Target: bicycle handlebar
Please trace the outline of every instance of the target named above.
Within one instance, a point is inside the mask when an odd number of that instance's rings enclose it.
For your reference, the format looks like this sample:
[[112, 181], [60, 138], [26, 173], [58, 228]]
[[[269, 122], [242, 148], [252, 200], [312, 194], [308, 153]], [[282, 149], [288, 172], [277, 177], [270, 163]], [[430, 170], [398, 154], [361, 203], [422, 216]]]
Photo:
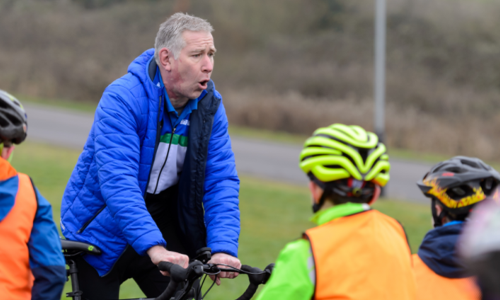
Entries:
[[163, 261], [159, 263], [158, 267], [160, 270], [168, 272], [170, 275], [170, 280], [169, 284], [166, 289], [160, 296], [155, 299], [160, 300], [170, 300], [176, 291], [179, 283], [183, 282], [189, 279], [195, 279], [200, 277], [204, 274], [202, 269], [203, 265], [200, 261], [195, 260], [185, 269], [178, 265], [172, 263]]
[[258, 268], [254, 268], [247, 265], [243, 265], [241, 269], [244, 271], [249, 272], [248, 275], [250, 283], [248, 287], [242, 295], [236, 300], [248, 300], [252, 298], [258, 288], [259, 284], [265, 284], [269, 278], [271, 274], [275, 264], [270, 264], [263, 271]]
[[[220, 268], [214, 264], [204, 264], [197, 260], [195, 260], [185, 269], [178, 265], [168, 262], [160, 262], [157, 267], [162, 271], [170, 272], [170, 282], [167, 288], [156, 300], [170, 300], [176, 291], [179, 283], [187, 281], [189, 286], [197, 279], [203, 275], [218, 275], [221, 271], [232, 272], [237, 272], [248, 275], [250, 283], [248, 287], [243, 294], [236, 300], [250, 300], [257, 290], [259, 284], [265, 284], [269, 278], [275, 265], [273, 264], [268, 265], [263, 271], [258, 268], [251, 267], [247, 265], [243, 265], [241, 269], [231, 268], [233, 269]], [[181, 295], [178, 299], [182, 299]]]

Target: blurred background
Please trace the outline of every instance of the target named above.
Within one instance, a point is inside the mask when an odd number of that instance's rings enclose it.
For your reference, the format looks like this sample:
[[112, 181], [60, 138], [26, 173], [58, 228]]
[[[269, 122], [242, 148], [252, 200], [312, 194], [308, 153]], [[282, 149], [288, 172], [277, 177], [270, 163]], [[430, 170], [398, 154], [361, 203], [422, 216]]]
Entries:
[[[129, 63], [143, 51], [152, 47], [159, 24], [175, 11], [184, 11], [208, 19], [215, 28], [214, 37], [218, 50], [213, 78], [224, 99], [231, 124], [310, 135], [315, 128], [337, 122], [361, 125], [368, 129], [373, 128], [373, 75], [374, 1], [314, 0], [255, 0], [251, 1], [213, 0], [130, 1], [122, 0], [0, 0], [0, 81], [2, 88], [19, 95], [96, 103], [107, 85], [126, 72]], [[500, 0], [387, 0], [387, 142], [389, 146], [450, 155], [458, 153], [479, 156], [485, 159], [500, 159], [500, 107], [500, 17]]]
[[[87, 117], [92, 122], [91, 115], [105, 87], [125, 73], [130, 62], [148, 48], [152, 48], [159, 25], [172, 13], [182, 11], [207, 19], [215, 29], [214, 35], [217, 52], [213, 79], [224, 100], [234, 140], [242, 137], [283, 143], [284, 148], [296, 149], [315, 128], [337, 122], [360, 125], [373, 131], [374, 18], [375, 2], [371, 0], [257, 0], [247, 1], [225, 0], [0, 0], [0, 88], [17, 96], [22, 102], [64, 113]], [[393, 179], [404, 178], [404, 171], [419, 165], [415, 178], [422, 177], [431, 164], [454, 155], [476, 156], [494, 164], [500, 160], [500, 51], [500, 0], [387, 0], [386, 89], [386, 140], [392, 157], [400, 160], [400, 176], [391, 175]], [[244, 262], [262, 267], [273, 261], [285, 243], [296, 238], [308, 227], [309, 207], [307, 189], [293, 180], [268, 180], [239, 170], [242, 175], [241, 203], [242, 225], [240, 256]], [[29, 141], [16, 149], [14, 166], [32, 176], [43, 194], [53, 202], [55, 221], [59, 221], [60, 199], [81, 147], [61, 147], [47, 139], [44, 143]], [[406, 226], [412, 250], [416, 251], [425, 232], [431, 228], [430, 212], [423, 196], [420, 204], [399, 201], [405, 197], [381, 200], [377, 208], [399, 219]], [[227, 283], [213, 293], [212, 299], [225, 298], [240, 293], [246, 279], [239, 278], [236, 285]], [[141, 294], [131, 282], [124, 289], [127, 298]], [[417, 191], [412, 177], [409, 184]], [[238, 162], [239, 167], [251, 162]], [[290, 167], [298, 170], [295, 162]]]

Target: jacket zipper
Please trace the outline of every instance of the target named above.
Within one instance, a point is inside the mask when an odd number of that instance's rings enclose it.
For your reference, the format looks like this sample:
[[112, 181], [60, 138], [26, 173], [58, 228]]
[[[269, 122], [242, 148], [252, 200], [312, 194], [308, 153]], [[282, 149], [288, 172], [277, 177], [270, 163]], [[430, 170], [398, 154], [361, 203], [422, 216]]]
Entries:
[[165, 166], [168, 159], [171, 146], [176, 129], [176, 127], [174, 127], [172, 131], [170, 139], [168, 148], [166, 157], [161, 169], [158, 175], [157, 182], [153, 194], [157, 194], [156, 193], [158, 187], [159, 181], [161, 177], [161, 174]]
[[79, 234], [83, 232], [97, 216], [105, 209], [106, 205], [105, 205], [97, 211], [93, 216], [93, 217], [86, 222], [84, 224], [77, 232]]
[[157, 119], [157, 132], [156, 136], [155, 145], [150, 171], [148, 175], [148, 178], [144, 194], [144, 200], [146, 200], [148, 187], [149, 186], [150, 178], [156, 156], [157, 151], [159, 144], [159, 140], [161, 135], [161, 131], [163, 126], [163, 123], [160, 124], [160, 114], [162, 99], [161, 95], [159, 98], [158, 114]]

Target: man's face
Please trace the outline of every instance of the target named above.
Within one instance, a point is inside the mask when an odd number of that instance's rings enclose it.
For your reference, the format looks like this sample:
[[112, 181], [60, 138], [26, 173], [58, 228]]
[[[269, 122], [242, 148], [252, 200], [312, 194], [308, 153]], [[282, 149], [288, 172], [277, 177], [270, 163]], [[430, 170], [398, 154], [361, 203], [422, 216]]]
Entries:
[[199, 97], [202, 91], [206, 89], [212, 73], [214, 65], [214, 55], [216, 51], [211, 33], [207, 32], [184, 31], [182, 35], [185, 42], [185, 46], [181, 51], [178, 58], [170, 60], [172, 68], [169, 75], [172, 91], [177, 98], [183, 98], [194, 99]]

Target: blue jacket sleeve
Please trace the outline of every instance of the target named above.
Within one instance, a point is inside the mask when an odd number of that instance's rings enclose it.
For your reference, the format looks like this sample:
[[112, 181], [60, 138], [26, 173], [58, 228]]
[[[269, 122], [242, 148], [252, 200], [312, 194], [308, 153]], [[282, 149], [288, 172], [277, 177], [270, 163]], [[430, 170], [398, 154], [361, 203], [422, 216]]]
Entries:
[[153, 246], [158, 245], [167, 246], [160, 231], [147, 210], [138, 179], [140, 159], [140, 140], [136, 115], [141, 113], [140, 108], [130, 106], [134, 101], [127, 101], [123, 99], [133, 99], [129, 91], [118, 86], [110, 86], [105, 92], [96, 111], [95, 128], [95, 154], [98, 171], [98, 177], [101, 193], [111, 214], [118, 225], [124, 237], [139, 255], [145, 255], [147, 250]]
[[205, 222], [207, 229], [207, 241], [208, 247], [212, 248], [213, 253], [221, 252], [229, 254], [237, 257], [238, 251], [238, 242], [240, 231], [240, 216], [238, 194], [239, 196], [239, 181], [235, 165], [235, 160], [228, 131], [228, 123], [224, 106], [221, 101], [219, 109], [215, 114], [211, 137], [209, 142], [208, 155], [206, 167], [204, 204], [205, 214]]
[[30, 257], [30, 267], [35, 278], [32, 290], [32, 300], [53, 300], [59, 300], [66, 280], [66, 273], [65, 264], [57, 229], [52, 217], [52, 212], [50, 203], [46, 199], [45, 200], [35, 187], [38, 204], [38, 207], [28, 245]]

